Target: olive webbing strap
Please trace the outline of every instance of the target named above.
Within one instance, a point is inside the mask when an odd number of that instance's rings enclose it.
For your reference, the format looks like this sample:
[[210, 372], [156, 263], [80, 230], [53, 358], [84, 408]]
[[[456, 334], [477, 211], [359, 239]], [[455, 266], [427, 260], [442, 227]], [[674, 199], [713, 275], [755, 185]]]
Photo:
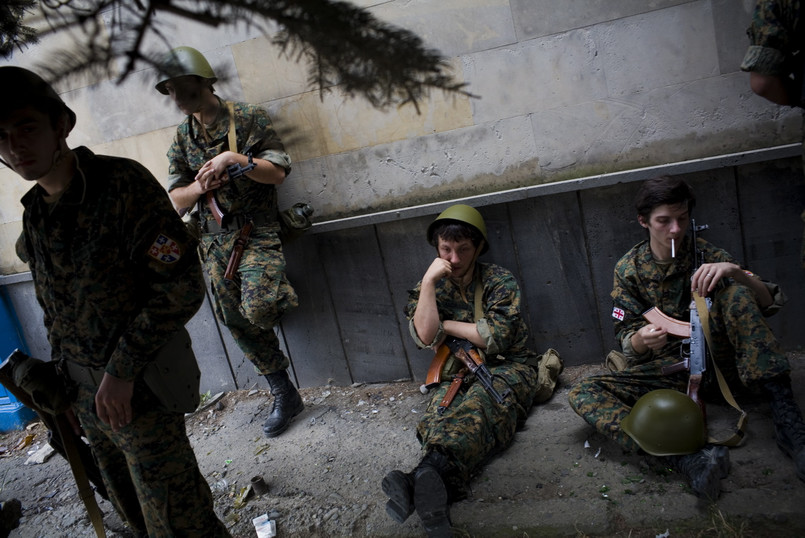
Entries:
[[483, 317], [482, 302], [482, 296], [483, 290], [480, 275], [476, 275], [476, 282], [474, 300], [474, 321], [478, 322], [477, 321]]
[[84, 504], [96, 534], [97, 538], [105, 538], [106, 536], [103, 525], [102, 514], [98, 505], [77, 448], [75, 444], [75, 437], [70, 430], [71, 426], [63, 413], [55, 416], [55, 423], [60, 437], [78, 489], [79, 496]]
[[[708, 436], [708, 442], [714, 444], [726, 446], [737, 446], [743, 441], [746, 432], [748, 415], [739, 405], [734, 398], [726, 380], [717, 365], [714, 358], [712, 363], [722, 395], [729, 404], [740, 413], [737, 425], [734, 433], [729, 438], [718, 440]], [[713, 349], [709, 324], [709, 312], [704, 298], [694, 293], [694, 298], [707, 345], [712, 351]]]

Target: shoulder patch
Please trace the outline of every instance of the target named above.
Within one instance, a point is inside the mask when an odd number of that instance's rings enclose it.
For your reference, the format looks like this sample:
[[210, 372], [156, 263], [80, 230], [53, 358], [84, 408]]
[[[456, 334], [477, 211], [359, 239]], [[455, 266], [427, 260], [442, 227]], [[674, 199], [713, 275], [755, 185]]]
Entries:
[[612, 317], [616, 319], [621, 321], [624, 319], [625, 313], [623, 309], [616, 307], [614, 307], [612, 313]]
[[181, 257], [181, 251], [178, 243], [174, 240], [160, 233], [148, 251], [148, 255], [153, 258], [163, 263], [170, 264], [177, 262]]

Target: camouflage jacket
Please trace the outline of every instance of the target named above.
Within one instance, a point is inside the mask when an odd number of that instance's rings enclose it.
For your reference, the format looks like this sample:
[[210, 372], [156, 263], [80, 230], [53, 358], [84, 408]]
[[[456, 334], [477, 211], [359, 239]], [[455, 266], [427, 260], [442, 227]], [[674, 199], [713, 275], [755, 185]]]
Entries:
[[42, 309], [54, 360], [65, 359], [85, 366], [106, 368], [106, 372], [124, 380], [133, 380], [161, 346], [195, 314], [204, 299], [204, 286], [194, 241], [174, 209], [163, 187], [143, 166], [133, 160], [97, 155], [81, 146], [74, 151], [78, 169], [67, 188], [56, 201], [46, 202], [43, 188], [36, 185], [23, 198], [23, 234], [17, 244], [17, 253], [30, 267], [38, 301]]
[[[474, 314], [475, 280], [463, 290], [449, 279], [445, 278], [436, 285], [436, 294], [437, 306], [441, 320], [451, 320], [465, 322], [475, 322], [477, 330], [486, 343], [486, 357], [502, 356], [507, 359], [536, 366], [539, 359], [538, 355], [527, 347], [529, 331], [520, 311], [521, 303], [519, 286], [513, 274], [508, 270], [493, 264], [477, 263], [475, 270], [476, 278], [481, 277], [483, 318], [477, 321]], [[408, 291], [409, 299], [404, 311], [409, 323], [409, 330], [419, 348], [431, 347], [445, 335], [441, 326], [433, 342], [425, 343], [419, 339], [413, 326], [413, 318], [418, 302], [421, 285], [421, 280], [415, 288]]]
[[[639, 361], [649, 358], [654, 352], [649, 352], [641, 356], [635, 353], [631, 345], [631, 335], [648, 323], [641, 315], [653, 305], [670, 317], [689, 322], [691, 297], [690, 280], [693, 273], [693, 266], [690, 237], [685, 235], [674, 260], [667, 264], [657, 263], [651, 252], [648, 239], [640, 242], [622, 257], [615, 266], [613, 288], [611, 295], [614, 305], [612, 314], [616, 337], [629, 361]], [[730, 254], [699, 237], [697, 243], [706, 263], [728, 262], [740, 265]], [[781, 307], [785, 299], [777, 284], [765, 283], [776, 302], [764, 310], [764, 314], [771, 315]], [[657, 356], [675, 353], [678, 349], [678, 343], [670, 342]]]
[[[168, 191], [191, 184], [202, 165], [214, 157], [229, 149], [244, 154], [251, 152], [253, 157], [264, 159], [284, 168], [288, 174], [291, 169], [291, 161], [273, 127], [266, 111], [260, 107], [242, 103], [234, 103], [237, 148], [229, 148], [228, 136], [230, 123], [228, 106], [220, 100], [220, 112], [216, 123], [206, 131], [192, 115], [188, 116], [178, 127], [172, 144], [167, 154], [169, 161]], [[275, 220], [277, 216], [277, 197], [275, 185], [258, 183], [245, 176], [227, 183], [216, 191], [217, 200], [225, 212], [244, 215], [267, 215]], [[211, 215], [202, 199], [201, 207], [202, 219], [212, 219]]]
[[742, 70], [755, 72], [766, 75], [786, 77], [797, 69], [802, 69], [801, 56], [799, 67], [792, 65], [794, 51], [802, 53], [805, 46], [805, 30], [802, 26], [801, 0], [758, 0], [754, 10], [751, 25], [747, 30], [750, 44], [741, 65]]

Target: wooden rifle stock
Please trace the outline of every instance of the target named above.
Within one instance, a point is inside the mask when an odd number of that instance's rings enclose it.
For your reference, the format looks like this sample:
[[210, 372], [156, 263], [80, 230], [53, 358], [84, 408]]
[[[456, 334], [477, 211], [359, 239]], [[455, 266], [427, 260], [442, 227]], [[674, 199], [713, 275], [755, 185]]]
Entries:
[[429, 367], [426, 378], [425, 386], [428, 388], [432, 388], [440, 384], [442, 371], [447, 360], [450, 356], [450, 350], [447, 345], [443, 343], [438, 347]]
[[233, 280], [239, 267], [243, 252], [244, 249], [247, 243], [253, 227], [253, 221], [249, 221], [239, 230], [239, 235], [235, 242], [224, 276], [224, 279], [229, 281]]
[[687, 394], [694, 402], [698, 404], [702, 412], [703, 417], [706, 419], [706, 410], [705, 403], [699, 396], [699, 391], [702, 380], [702, 374], [690, 374], [687, 389]]

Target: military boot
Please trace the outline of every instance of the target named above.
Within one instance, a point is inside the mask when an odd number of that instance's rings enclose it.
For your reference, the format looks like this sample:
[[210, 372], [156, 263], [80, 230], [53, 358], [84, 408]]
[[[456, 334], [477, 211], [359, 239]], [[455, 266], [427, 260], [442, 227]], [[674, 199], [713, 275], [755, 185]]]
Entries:
[[805, 481], [805, 425], [799, 408], [795, 400], [788, 376], [780, 376], [764, 384], [764, 388], [769, 396], [769, 400], [778, 447], [786, 454], [794, 460], [797, 475], [799, 479]]
[[276, 437], [286, 430], [292, 419], [300, 413], [304, 408], [303, 400], [295, 387], [290, 380], [286, 370], [264, 375], [268, 381], [274, 400], [271, 412], [268, 418], [263, 425], [263, 429], [267, 437]]
[[444, 455], [434, 451], [429, 451], [414, 472], [414, 505], [429, 538], [449, 538], [452, 534], [449, 516], [448, 493], [444, 478], [450, 467], [449, 459]]
[[713, 501], [717, 500], [720, 493], [720, 481], [727, 476], [730, 468], [729, 453], [728, 448], [724, 446], [707, 445], [694, 454], [666, 457], [672, 469], [687, 477], [692, 490], [698, 497]]
[[383, 479], [381, 485], [383, 491], [389, 498], [386, 504], [386, 511], [390, 517], [399, 523], [403, 523], [414, 511], [413, 497], [414, 485], [414, 472], [407, 473], [397, 470], [393, 470], [386, 475]]

